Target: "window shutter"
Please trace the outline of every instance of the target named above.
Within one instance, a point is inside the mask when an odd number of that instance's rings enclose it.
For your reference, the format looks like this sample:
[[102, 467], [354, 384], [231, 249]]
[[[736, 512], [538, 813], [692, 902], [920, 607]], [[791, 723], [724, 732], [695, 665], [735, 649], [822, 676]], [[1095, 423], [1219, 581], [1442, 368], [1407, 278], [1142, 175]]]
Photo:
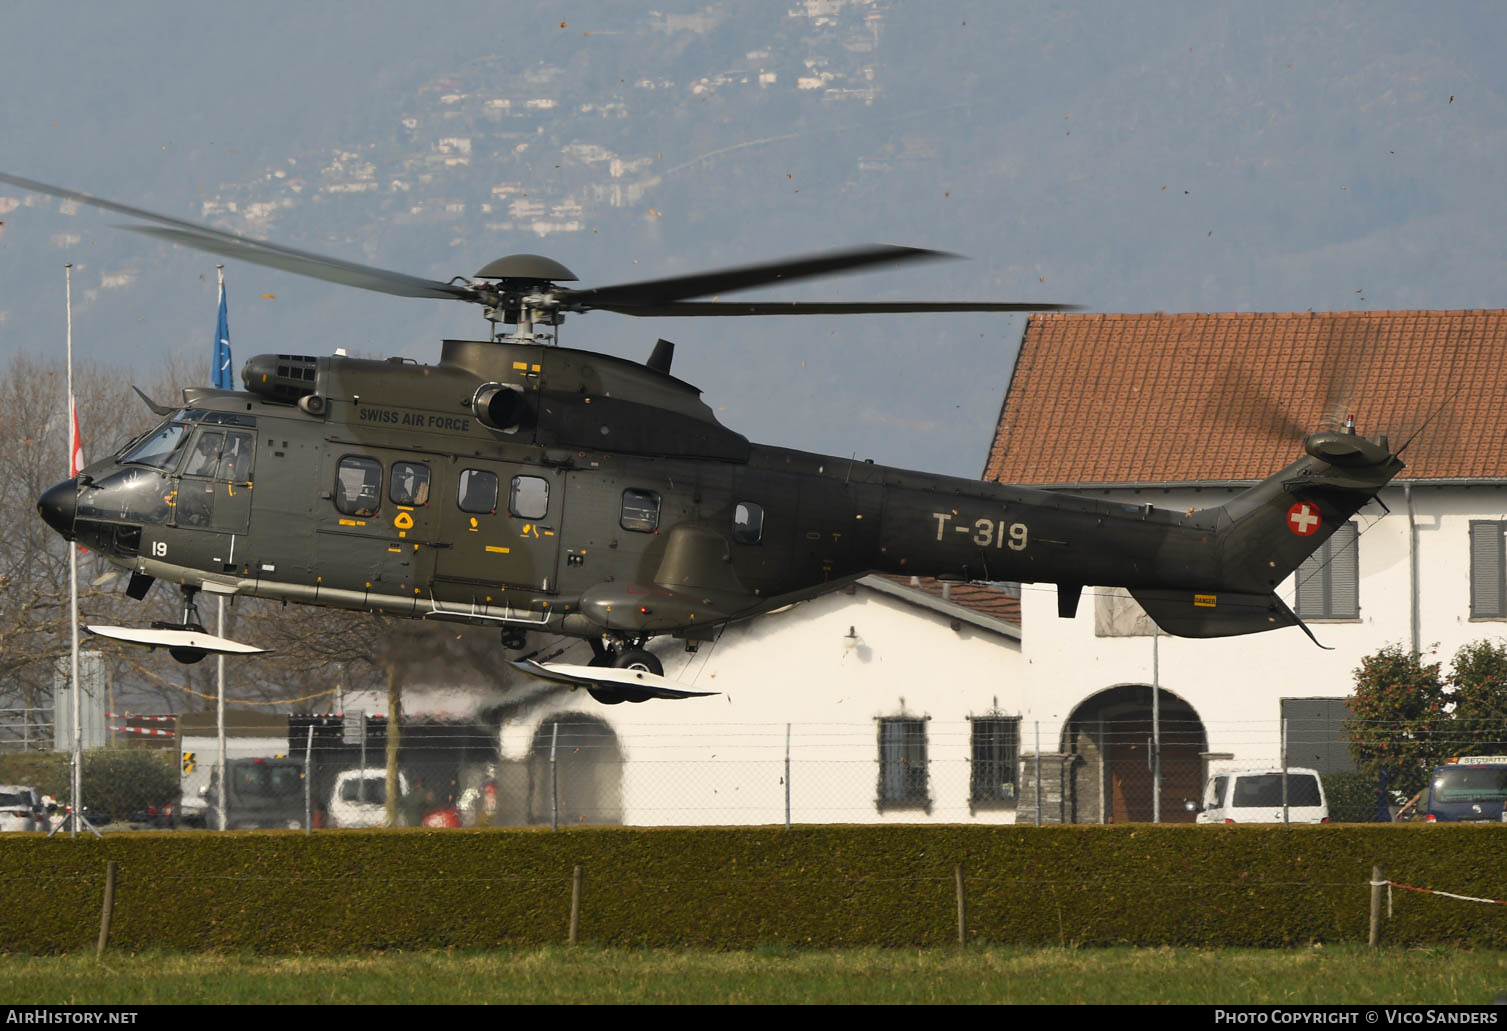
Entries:
[[1327, 615], [1325, 604], [1326, 597], [1324, 567], [1323, 559], [1328, 547], [1327, 543], [1303, 561], [1295, 573], [1296, 584], [1295, 612], [1301, 618], [1322, 618]]
[[1471, 580], [1471, 617], [1476, 618], [1501, 618], [1507, 615], [1507, 605], [1504, 601], [1504, 583], [1507, 579], [1504, 573], [1504, 524], [1500, 521], [1470, 521]]
[[1358, 531], [1355, 523], [1349, 522], [1340, 527], [1325, 546], [1330, 553], [1329, 566], [1329, 613], [1332, 618], [1358, 618]]

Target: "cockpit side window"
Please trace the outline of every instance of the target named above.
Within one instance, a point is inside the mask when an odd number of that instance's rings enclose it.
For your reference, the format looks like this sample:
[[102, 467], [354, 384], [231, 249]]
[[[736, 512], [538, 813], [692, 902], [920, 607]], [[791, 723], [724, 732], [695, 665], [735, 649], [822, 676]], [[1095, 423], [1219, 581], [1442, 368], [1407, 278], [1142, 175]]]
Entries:
[[219, 431], [202, 430], [198, 435], [190, 452], [182, 472], [186, 476], [210, 476], [214, 471], [219, 461], [223, 443], [224, 434]]
[[178, 457], [188, 438], [188, 427], [178, 423], [166, 423], [143, 440], [121, 459], [122, 463], [147, 466], [152, 468], [167, 469], [175, 465]]
[[216, 476], [217, 480], [234, 484], [243, 484], [251, 481], [254, 438], [250, 433], [230, 432], [226, 434], [224, 449], [221, 455]]

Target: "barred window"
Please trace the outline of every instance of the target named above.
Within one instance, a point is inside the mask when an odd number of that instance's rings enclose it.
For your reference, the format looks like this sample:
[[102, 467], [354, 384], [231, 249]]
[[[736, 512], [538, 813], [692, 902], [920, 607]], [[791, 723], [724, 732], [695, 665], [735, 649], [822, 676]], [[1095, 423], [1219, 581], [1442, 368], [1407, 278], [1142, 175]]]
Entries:
[[881, 807], [886, 805], [923, 806], [929, 804], [926, 724], [923, 719], [887, 718], [879, 721], [879, 802]]
[[970, 800], [975, 803], [1014, 803], [1017, 796], [1019, 718], [978, 717], [971, 720], [971, 771]]
[[1470, 618], [1507, 618], [1507, 557], [1504, 553], [1504, 534], [1507, 530], [1507, 522], [1499, 521], [1473, 520], [1469, 523], [1471, 567], [1470, 582]]
[[1293, 610], [1301, 618], [1324, 619], [1359, 619], [1358, 596], [1358, 530], [1355, 522], [1347, 522], [1337, 528], [1333, 535], [1300, 564], [1296, 572], [1296, 603]]

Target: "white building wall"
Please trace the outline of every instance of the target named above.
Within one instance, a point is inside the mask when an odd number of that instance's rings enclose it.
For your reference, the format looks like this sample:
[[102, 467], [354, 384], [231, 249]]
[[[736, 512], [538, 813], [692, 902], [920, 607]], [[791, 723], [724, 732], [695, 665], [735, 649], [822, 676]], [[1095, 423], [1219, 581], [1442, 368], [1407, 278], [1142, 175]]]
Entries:
[[[1275, 763], [1280, 757], [1280, 699], [1284, 697], [1343, 697], [1353, 692], [1355, 671], [1363, 657], [1391, 644], [1411, 648], [1410, 601], [1413, 591], [1407, 502], [1402, 488], [1392, 487], [1382, 493], [1390, 514], [1373, 502], [1354, 517], [1359, 530], [1359, 620], [1308, 621], [1319, 641], [1333, 650], [1320, 649], [1297, 627], [1231, 638], [1200, 640], [1162, 636], [1158, 642], [1160, 686], [1190, 703], [1206, 726], [1210, 751], [1235, 753], [1234, 765]], [[1153, 682], [1153, 643], [1150, 637], [1095, 637], [1095, 587], [1085, 588], [1076, 619], [1058, 619], [1055, 586], [1029, 583], [1021, 590], [1025, 684], [1023, 751], [1039, 721], [1044, 751], [1056, 751], [1066, 723], [1076, 707], [1100, 691], [1119, 684]], [[1470, 619], [1469, 522], [1473, 519], [1507, 519], [1507, 490], [1502, 487], [1418, 486], [1412, 491], [1417, 534], [1418, 644], [1424, 660], [1446, 663], [1458, 648], [1475, 640], [1507, 636], [1507, 621]], [[1172, 509], [1221, 505], [1236, 491], [1220, 489], [1174, 491], [1145, 489], [1095, 493], [1100, 496]], [[1277, 593], [1292, 605], [1294, 577], [1288, 577]]]
[[[950, 617], [858, 585], [728, 628], [719, 641], [689, 655], [674, 641], [654, 642], [668, 676], [694, 689], [719, 692], [707, 698], [603, 706], [581, 693], [546, 702], [502, 729], [501, 748], [504, 759], [525, 760], [534, 748], [535, 738], [553, 717], [570, 712], [606, 721], [618, 737], [623, 757], [621, 798], [624, 824], [778, 824], [785, 818], [786, 727], [791, 726], [791, 820], [800, 823], [1014, 821], [1014, 811], [993, 809], [970, 813], [970, 743], [968, 717], [992, 711], [1018, 715], [1022, 703], [1019, 641], [965, 622], [953, 629]], [[879, 718], [903, 715], [927, 720], [930, 807], [878, 808]], [[584, 663], [590, 656], [583, 643], [553, 661]]]

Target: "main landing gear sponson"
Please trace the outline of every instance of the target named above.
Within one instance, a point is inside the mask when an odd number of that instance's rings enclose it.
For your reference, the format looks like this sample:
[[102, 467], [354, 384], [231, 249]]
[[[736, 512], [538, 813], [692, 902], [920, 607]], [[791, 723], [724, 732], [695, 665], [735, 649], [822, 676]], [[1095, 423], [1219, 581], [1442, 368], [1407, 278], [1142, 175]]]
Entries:
[[[606, 644], [597, 639], [591, 639], [594, 655], [588, 665], [639, 670], [663, 677], [664, 672], [663, 665], [657, 657], [643, 648], [644, 639], [628, 642]], [[652, 695], [629, 688], [603, 688], [587, 688], [589, 694], [601, 704], [619, 704], [625, 701], [637, 703], [647, 701]]]

